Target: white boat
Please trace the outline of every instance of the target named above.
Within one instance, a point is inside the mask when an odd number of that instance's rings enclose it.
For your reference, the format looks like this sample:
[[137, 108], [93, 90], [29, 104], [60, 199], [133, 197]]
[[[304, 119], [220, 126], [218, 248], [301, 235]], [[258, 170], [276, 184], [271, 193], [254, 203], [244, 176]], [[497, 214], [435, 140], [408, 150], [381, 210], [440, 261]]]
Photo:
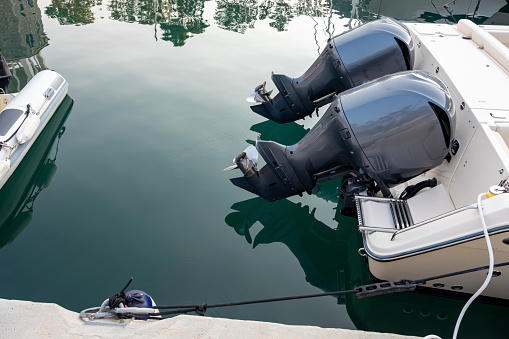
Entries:
[[20, 163], [25, 155], [46, 125], [66, 95], [68, 88], [68, 83], [61, 75], [53, 71], [45, 70], [36, 74], [20, 92], [11, 94], [0, 93], [0, 187], [1, 189]]
[[[244, 176], [230, 180], [236, 185], [271, 201], [306, 192], [323, 181], [343, 177], [344, 208], [350, 202], [357, 215], [364, 243], [358, 254], [365, 256], [374, 279], [384, 281], [404, 279], [420, 283], [429, 292], [466, 297], [479, 293], [489, 302], [508, 302], [509, 295], [509, 26], [479, 26], [468, 20], [460, 20], [457, 25], [421, 23], [405, 23], [406, 33], [400, 30], [391, 19], [383, 19], [380, 31], [391, 32], [385, 46], [366, 56], [356, 56], [345, 49], [353, 46], [357, 54], [365, 53], [363, 49], [377, 49], [385, 37], [377, 34], [379, 22], [369, 29], [367, 24], [330, 40], [325, 51], [302, 77], [293, 79], [278, 74], [272, 77], [280, 93], [273, 99], [263, 84], [248, 100], [261, 104], [251, 107], [256, 113], [281, 123], [293, 121], [312, 113], [325, 103], [332, 103], [312, 130], [297, 144], [289, 146], [259, 140], [234, 159], [235, 165], [227, 169], [240, 168]], [[436, 115], [419, 106], [419, 99], [429, 103]], [[267, 165], [258, 171], [258, 151]], [[494, 260], [490, 260], [487, 240], [491, 240]], [[445, 139], [439, 142], [441, 133], [433, 134], [441, 128]], [[374, 35], [369, 44], [363, 35]], [[424, 122], [436, 120], [428, 126], [418, 121], [422, 118]], [[390, 45], [395, 39], [401, 49]], [[414, 114], [414, 120], [401, 118]], [[490, 281], [486, 280], [487, 272], [492, 272]], [[353, 81], [344, 86], [348, 77]], [[337, 78], [342, 84], [333, 85]], [[396, 96], [401, 92], [409, 96]]]
[[[458, 153], [437, 167], [411, 180], [392, 188], [392, 197], [398, 197], [410, 185], [435, 177], [439, 184], [430, 189], [424, 190], [407, 200], [357, 196], [358, 216], [364, 242], [363, 252], [367, 255], [370, 272], [379, 280], [392, 280], [402, 278], [416, 281], [431, 277], [444, 276], [426, 282], [425, 287], [442, 292], [475, 293], [483, 283], [487, 274], [487, 268], [448, 277], [442, 275], [488, 266], [489, 260], [481, 219], [485, 220], [494, 254], [495, 271], [491, 280], [481, 295], [509, 300], [509, 196], [508, 192], [509, 165], [509, 26], [479, 26], [467, 20], [460, 20], [456, 26], [448, 25], [411, 23], [407, 24], [416, 48], [414, 68], [434, 73], [447, 86], [456, 107], [456, 131], [455, 138], [459, 144]], [[488, 190], [494, 185], [490, 198], [481, 200], [483, 216], [478, 212], [477, 197]]]

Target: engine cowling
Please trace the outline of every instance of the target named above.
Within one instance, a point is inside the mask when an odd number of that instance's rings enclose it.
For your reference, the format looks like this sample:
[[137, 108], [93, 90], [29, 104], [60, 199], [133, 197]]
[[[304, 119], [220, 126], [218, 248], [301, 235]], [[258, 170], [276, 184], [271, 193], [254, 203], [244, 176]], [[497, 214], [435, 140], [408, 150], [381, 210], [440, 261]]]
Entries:
[[353, 173], [362, 180], [375, 182], [385, 197], [390, 195], [389, 188], [412, 178], [441, 164], [449, 152], [455, 132], [455, 110], [447, 88], [432, 74], [422, 71], [406, 71], [382, 77], [349, 90], [335, 97], [330, 106], [317, 123], [297, 144], [286, 146], [270, 141], [257, 140], [256, 149], [267, 164], [258, 171], [255, 162], [250, 162], [245, 159], [235, 159], [253, 168], [243, 168], [244, 177], [230, 179], [233, 184], [272, 201], [311, 191], [318, 183]]
[[[332, 94], [339, 93], [385, 75], [412, 69], [414, 61], [414, 53], [412, 40], [408, 29], [396, 20], [389, 18], [385, 18], [368, 23], [329, 39], [327, 46], [316, 60], [303, 75], [297, 78], [293, 78], [280, 74], [273, 74], [272, 79], [279, 93], [272, 99], [264, 89], [258, 99], [263, 103], [250, 107], [254, 112], [279, 123], [284, 123], [301, 119], [313, 113], [316, 108], [331, 102]], [[254, 91], [260, 93], [260, 85]]]

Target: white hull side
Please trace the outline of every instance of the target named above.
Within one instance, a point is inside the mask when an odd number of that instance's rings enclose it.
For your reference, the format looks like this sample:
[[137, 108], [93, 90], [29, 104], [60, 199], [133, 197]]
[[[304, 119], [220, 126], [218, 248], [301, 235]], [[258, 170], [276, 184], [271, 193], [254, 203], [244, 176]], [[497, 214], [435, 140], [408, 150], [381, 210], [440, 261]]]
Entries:
[[[479, 239], [423, 253], [417, 255], [389, 261], [379, 262], [368, 256], [370, 272], [377, 278], [383, 280], [393, 280], [397, 277], [412, 280], [418, 280], [481, 267], [488, 266], [488, 253], [485, 238]], [[486, 277], [487, 268], [479, 271], [445, 278], [441, 278], [427, 281], [423, 286], [436, 289], [441, 291], [460, 292], [471, 294], [475, 293], [483, 283]], [[493, 277], [487, 288], [481, 295], [509, 300], [509, 265], [506, 266], [495, 267], [495, 271], [501, 272], [499, 276]], [[509, 252], [494, 249], [495, 264], [509, 263]], [[509, 237], [509, 227], [503, 232], [489, 237], [493, 244], [502, 244], [502, 240]]]

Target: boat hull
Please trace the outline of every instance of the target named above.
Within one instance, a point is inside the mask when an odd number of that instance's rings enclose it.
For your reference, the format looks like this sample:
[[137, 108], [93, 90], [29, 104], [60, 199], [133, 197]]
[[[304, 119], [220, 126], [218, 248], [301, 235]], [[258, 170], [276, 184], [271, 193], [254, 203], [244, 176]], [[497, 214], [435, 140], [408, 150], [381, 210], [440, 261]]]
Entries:
[[[446, 292], [453, 293], [457, 292], [469, 294], [474, 294], [484, 282], [488, 270], [487, 266], [489, 261], [485, 238], [477, 238], [477, 239], [441, 248], [431, 250], [418, 254], [389, 261], [380, 261], [373, 257], [368, 255], [368, 263], [371, 274], [377, 279], [382, 280], [408, 279], [415, 281], [426, 280], [421, 286], [435, 290], [440, 294]], [[509, 299], [509, 252], [498, 250], [504, 239], [509, 238], [509, 225], [498, 234], [490, 235], [490, 239], [494, 247], [495, 267], [494, 274], [487, 288], [482, 294], [484, 296], [503, 299]], [[451, 277], [446, 275], [453, 274]]]
[[[497, 185], [509, 187], [509, 104], [506, 91], [509, 85], [509, 51], [506, 44], [509, 40], [509, 29], [500, 26], [490, 27], [481, 27], [462, 19], [458, 25], [444, 25], [413, 23], [407, 24], [417, 49], [414, 68], [434, 73], [447, 86], [456, 108], [455, 140], [458, 146], [441, 165], [405, 183], [393, 188], [392, 197], [399, 197], [408, 186], [432, 179], [437, 180], [438, 186], [423, 190], [407, 200], [394, 199], [390, 202], [368, 201], [358, 210], [365, 251], [372, 276], [376, 279], [389, 281], [403, 279], [418, 281], [426, 280], [422, 287], [437, 294], [454, 294], [465, 297], [476, 293], [486, 279], [489, 261], [488, 250], [480, 216], [476, 203], [477, 197]], [[502, 193], [488, 199], [483, 198], [481, 204], [495, 259], [495, 272], [489, 284], [480, 296], [487, 298], [497, 298], [506, 303], [509, 298], [509, 193]], [[413, 220], [403, 223], [394, 212], [393, 206], [406, 206], [408, 214]], [[458, 54], [463, 60], [459, 63]]]
[[[0, 160], [8, 159], [10, 162], [10, 166], [0, 178], [0, 190], [16, 169], [39, 135], [62, 102], [68, 90], [68, 83], [62, 76], [53, 71], [45, 70], [35, 75], [22, 91], [15, 95], [14, 99], [3, 109], [5, 110], [10, 108], [26, 110], [27, 105], [30, 105], [35, 112], [38, 112], [40, 123], [31, 136], [26, 142], [20, 143], [14, 136], [4, 143], [11, 147], [15, 147], [12, 150], [7, 147], [0, 148]], [[48, 88], [51, 91], [48, 99]]]

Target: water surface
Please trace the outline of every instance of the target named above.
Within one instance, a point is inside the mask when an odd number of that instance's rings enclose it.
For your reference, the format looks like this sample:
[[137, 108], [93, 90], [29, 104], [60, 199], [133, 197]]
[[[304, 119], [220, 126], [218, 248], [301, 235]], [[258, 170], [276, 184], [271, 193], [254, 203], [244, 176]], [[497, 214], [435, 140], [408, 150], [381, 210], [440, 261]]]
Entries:
[[[340, 215], [335, 181], [324, 184], [322, 194], [268, 203], [232, 185], [228, 179], [235, 175], [221, 171], [257, 136], [287, 144], [297, 142], [318, 119], [280, 126], [252, 113], [244, 99], [257, 84], [270, 79], [270, 71], [295, 76], [302, 74], [324, 48], [327, 38], [385, 14], [404, 20], [451, 23], [467, 16], [480, 24], [504, 5], [505, 1], [481, 2], [479, 8], [462, 0], [446, 11], [434, 1], [412, 6], [400, 1], [322, 1], [146, 1], [94, 0], [70, 2], [55, 0], [11, 0], [0, 16], [13, 18], [3, 30], [0, 50], [11, 64], [15, 77], [8, 90], [17, 91], [40, 69], [55, 69], [70, 82], [69, 96], [53, 121], [54, 127], [27, 158], [25, 171], [19, 171], [0, 192], [1, 213], [0, 238], [0, 298], [53, 302], [76, 312], [97, 305], [122, 288], [131, 275], [135, 279], [131, 287], [149, 292], [159, 304], [216, 303], [333, 291], [370, 282], [363, 258], [356, 253], [361, 244], [355, 220]], [[208, 316], [424, 335], [431, 333], [449, 336], [463, 302], [412, 294], [358, 301], [353, 297], [337, 299], [333, 297], [209, 310]], [[499, 319], [507, 310], [479, 305], [470, 310], [461, 330], [474, 336], [481, 330], [470, 320], [485, 314], [488, 326], [482, 329], [485, 336], [500, 334]]]

